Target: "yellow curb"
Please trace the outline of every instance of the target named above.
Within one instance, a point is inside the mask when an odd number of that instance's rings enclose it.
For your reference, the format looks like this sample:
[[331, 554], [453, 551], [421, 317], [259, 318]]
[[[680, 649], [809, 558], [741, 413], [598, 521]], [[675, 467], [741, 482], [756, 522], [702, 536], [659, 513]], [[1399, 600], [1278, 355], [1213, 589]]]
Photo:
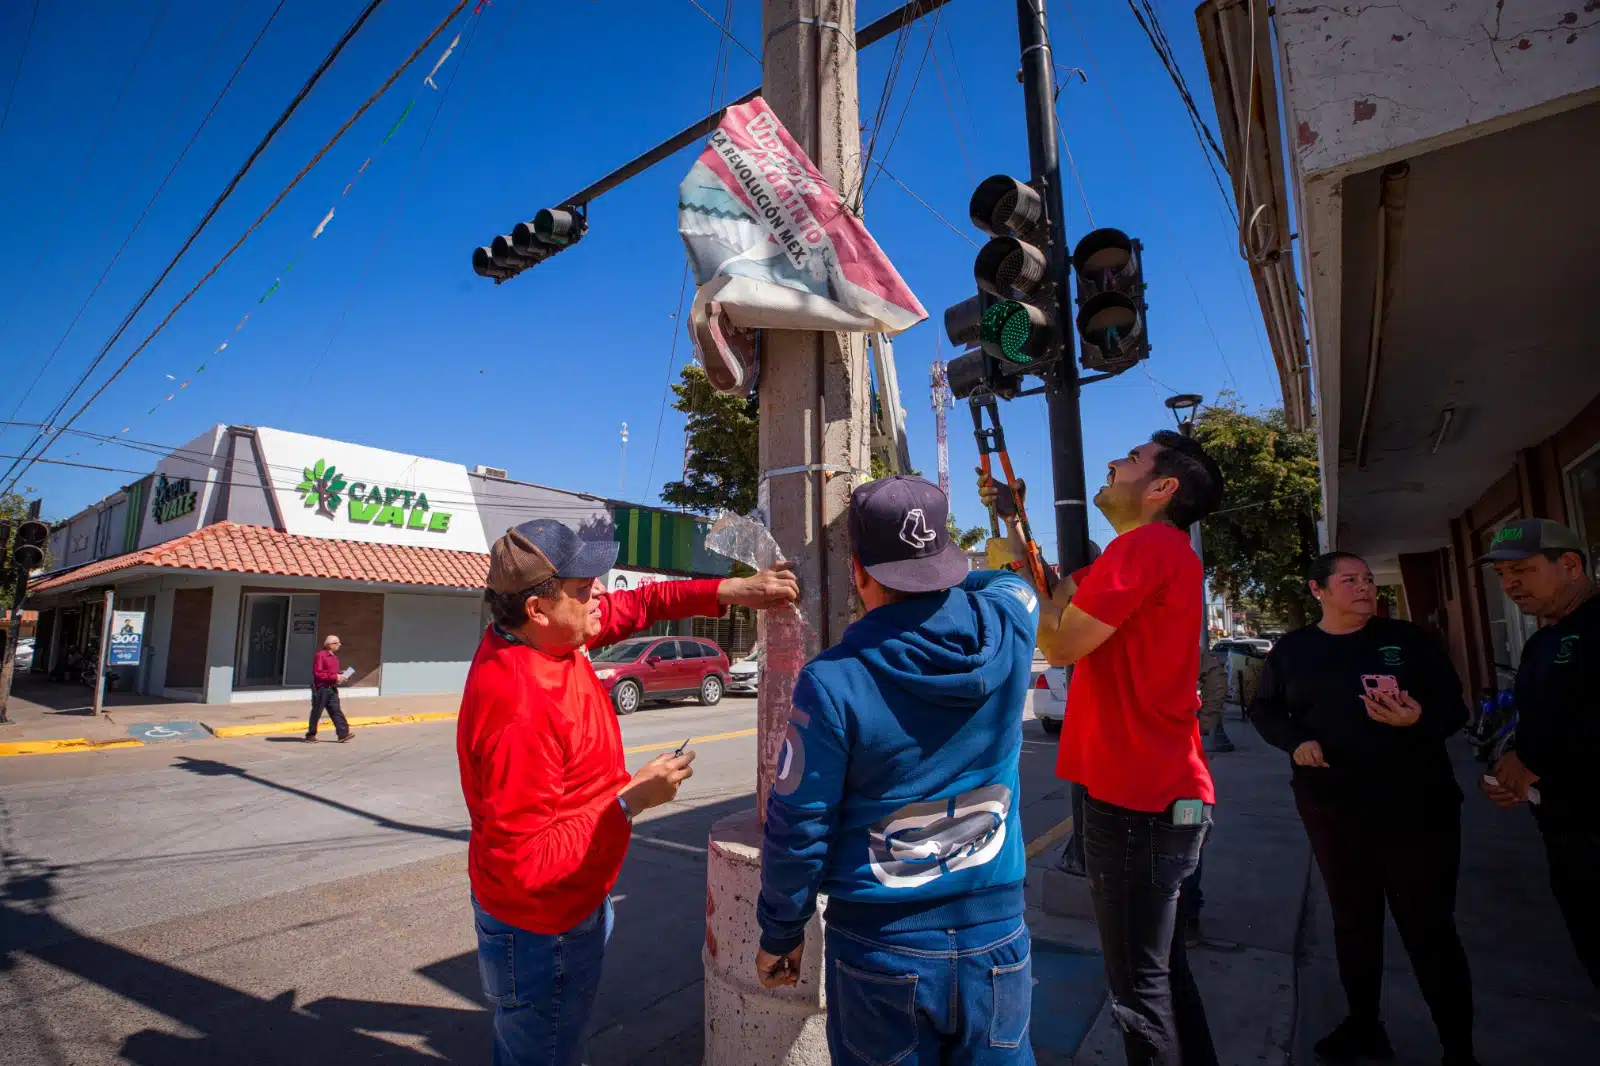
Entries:
[[[755, 734], [757, 730], [753, 728], [742, 730], [703, 736], [693, 738], [689, 741], [690, 745], [749, 736]], [[666, 750], [674, 750], [679, 747], [679, 743], [667, 742], [666, 743], [647, 745], [624, 749], [624, 754], [632, 754], [644, 752]]]
[[1029, 843], [1026, 848], [1026, 858], [1031, 860], [1071, 833], [1073, 829], [1073, 819], [1070, 816]]
[[[215, 727], [202, 723], [215, 736], [221, 738], [233, 738], [276, 734], [304, 732], [307, 724], [304, 718], [298, 720]], [[382, 725], [451, 720], [457, 718], [457, 711], [377, 716], [355, 716], [346, 718], [351, 728]]]
[[87, 737], [37, 741], [0, 743], [0, 757], [40, 754], [50, 754], [93, 751], [120, 748], [143, 747], [144, 742], [134, 739], [123, 739], [103, 741], [91, 741]]

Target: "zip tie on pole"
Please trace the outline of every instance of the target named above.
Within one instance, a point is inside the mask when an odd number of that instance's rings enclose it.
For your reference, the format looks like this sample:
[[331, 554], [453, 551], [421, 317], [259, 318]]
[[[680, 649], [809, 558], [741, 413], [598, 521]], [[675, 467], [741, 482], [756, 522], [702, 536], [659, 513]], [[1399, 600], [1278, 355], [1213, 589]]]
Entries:
[[764, 482], [772, 478], [798, 473], [819, 472], [827, 474], [847, 474], [860, 476], [869, 472], [855, 468], [823, 463], [814, 463], [778, 468], [764, 472], [759, 481]]
[[853, 35], [846, 35], [844, 28], [839, 23], [808, 17], [799, 17], [781, 24], [768, 33], [763, 39], [764, 48], [774, 36], [786, 29], [799, 25], [808, 25], [815, 26], [821, 29], [833, 30], [843, 36], [851, 36], [853, 40]]

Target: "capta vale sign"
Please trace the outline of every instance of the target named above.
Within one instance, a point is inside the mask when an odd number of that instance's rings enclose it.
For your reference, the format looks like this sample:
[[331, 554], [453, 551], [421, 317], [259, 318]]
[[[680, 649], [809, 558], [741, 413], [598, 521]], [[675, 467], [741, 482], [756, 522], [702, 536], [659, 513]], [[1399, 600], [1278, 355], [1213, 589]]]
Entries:
[[307, 508], [315, 508], [315, 515], [336, 521], [342, 508], [346, 522], [442, 533], [449, 531], [452, 513], [431, 509], [425, 492], [345, 479], [336, 467], [319, 458], [312, 466], [304, 468], [302, 481], [296, 488]]
[[164, 523], [194, 512], [196, 504], [196, 496], [187, 477], [171, 480], [164, 474], [160, 474], [152, 495], [152, 516], [157, 523]]

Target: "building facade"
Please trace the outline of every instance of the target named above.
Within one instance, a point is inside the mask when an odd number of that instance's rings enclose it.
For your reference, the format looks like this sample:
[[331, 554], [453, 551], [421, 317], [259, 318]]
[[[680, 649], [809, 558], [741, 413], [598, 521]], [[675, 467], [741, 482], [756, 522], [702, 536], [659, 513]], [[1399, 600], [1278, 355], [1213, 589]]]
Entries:
[[1398, 584], [1409, 616], [1442, 636], [1470, 689], [1492, 689], [1508, 683], [1530, 625], [1503, 597], [1491, 570], [1473, 563], [1498, 528], [1511, 519], [1536, 516], [1564, 520], [1600, 550], [1600, 361], [1595, 352], [1600, 304], [1594, 297], [1600, 214], [1593, 188], [1600, 169], [1600, 8], [1539, 0], [1512, 5], [1483, 0], [1437, 5], [1269, 5], [1258, 0], [1206, 0], [1196, 13], [1241, 224], [1241, 243], [1274, 347], [1289, 419], [1314, 428], [1320, 445], [1325, 546], [1366, 555], [1383, 583]]
[[[342, 661], [355, 672], [344, 694], [353, 697], [458, 691], [487, 620], [482, 594], [491, 542], [508, 527], [536, 518], [555, 518], [587, 537], [618, 540], [619, 564], [606, 578], [608, 589], [635, 588], [653, 581], [729, 574], [732, 563], [704, 549], [705, 522], [690, 516], [512, 480], [500, 472], [269, 428], [219, 425], [158, 460], [152, 473], [57, 525], [51, 539], [53, 570], [34, 579], [28, 604], [39, 612], [34, 672], [61, 676], [73, 659], [97, 652], [106, 609], [144, 612], [143, 645], [138, 665], [115, 667], [120, 687], [155, 696], [208, 703], [282, 699], [309, 688], [312, 656], [327, 634], [340, 635]], [[748, 648], [754, 630], [728, 619], [676, 623], [683, 633], [722, 639], [731, 655]]]

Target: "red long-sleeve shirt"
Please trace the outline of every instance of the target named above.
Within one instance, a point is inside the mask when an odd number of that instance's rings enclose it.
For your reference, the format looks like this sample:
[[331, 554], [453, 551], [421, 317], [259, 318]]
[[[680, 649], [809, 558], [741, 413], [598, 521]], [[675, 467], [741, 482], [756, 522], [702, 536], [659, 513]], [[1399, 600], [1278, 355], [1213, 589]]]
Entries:
[[[630, 837], [630, 826], [615, 798], [628, 781], [618, 720], [588, 658], [577, 652], [559, 658], [505, 639], [489, 626], [468, 671], [458, 723], [457, 744], [461, 783], [470, 818], [469, 873], [472, 890], [483, 909], [504, 923], [544, 935], [564, 933], [599, 907], [617, 879]], [[723, 613], [716, 597], [718, 580], [656, 582], [641, 589], [600, 595], [602, 630], [589, 647], [609, 645], [658, 621]]]
[[340, 669], [340, 663], [336, 653], [325, 648], [315, 654], [313, 662], [313, 679], [314, 685], [337, 685], [339, 681]]

